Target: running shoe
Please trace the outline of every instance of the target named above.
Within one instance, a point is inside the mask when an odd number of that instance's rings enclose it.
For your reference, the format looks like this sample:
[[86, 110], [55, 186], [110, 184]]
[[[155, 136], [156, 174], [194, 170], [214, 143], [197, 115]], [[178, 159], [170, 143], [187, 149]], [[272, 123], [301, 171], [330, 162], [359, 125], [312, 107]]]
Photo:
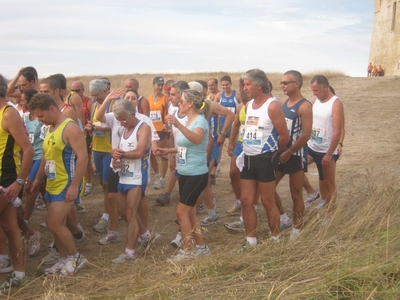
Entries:
[[163, 189], [165, 186], [165, 179], [160, 176], [161, 175], [157, 174], [155, 180], [154, 189]]
[[109, 222], [102, 218], [99, 221], [93, 228], [96, 232], [101, 233], [105, 232], [109, 227]]
[[84, 194], [82, 195], [87, 196], [93, 194], [93, 186], [91, 185], [87, 185], [87, 183], [85, 187]]
[[159, 234], [152, 231], [150, 231], [150, 237], [147, 239], [141, 239], [140, 244], [141, 247], [143, 251], [147, 251], [150, 247], [160, 236]]
[[289, 240], [293, 242], [298, 240], [300, 237], [300, 232], [293, 232], [293, 231], [290, 233]]
[[112, 259], [112, 263], [119, 264], [126, 263], [124, 262], [129, 262], [135, 260], [137, 256], [136, 251], [135, 254], [133, 256], [128, 254], [124, 251], [124, 252], [117, 257], [118, 258]]
[[309, 208], [309, 207], [315, 203], [313, 202], [320, 198], [320, 194], [317, 190], [315, 193], [308, 194], [307, 197], [306, 201], [305, 202], [305, 208]]
[[284, 221], [280, 221], [280, 226], [279, 228], [280, 232], [281, 232], [291, 227], [292, 227], [293, 223], [293, 221], [289, 218], [288, 218]]
[[52, 266], [52, 267], [44, 269], [43, 271], [45, 275], [54, 275], [59, 274], [62, 268], [64, 267], [65, 259], [61, 259], [56, 263]]
[[228, 211], [227, 209], [227, 214], [234, 216], [236, 215], [240, 215], [241, 213], [241, 205], [239, 205], [235, 203]]
[[71, 276], [77, 273], [79, 269], [80, 269], [85, 265], [87, 261], [85, 257], [81, 254], [78, 254], [78, 257], [69, 257], [67, 258], [59, 272], [61, 276]]
[[205, 214], [207, 211], [204, 206], [205, 205], [201, 204], [197, 207], [197, 214]]
[[175, 263], [192, 260], [195, 259], [195, 258], [194, 254], [190, 251], [183, 251], [181, 248], [177, 253], [177, 254], [168, 259], [167, 258], [167, 262], [171, 263]]
[[77, 249], [81, 247], [88, 239], [86, 235], [85, 234], [81, 228], [81, 230], [83, 235], [81, 239], [76, 239], [74, 236], [73, 239]]
[[197, 257], [202, 256], [207, 256], [211, 254], [211, 251], [207, 245], [200, 246], [196, 245], [196, 252], [193, 254]]
[[170, 242], [170, 246], [171, 245], [176, 248], [180, 248], [182, 243], [182, 236], [180, 231], [179, 231], [176, 236], [175, 239], [174, 239]]
[[164, 193], [165, 194], [161, 194], [156, 200], [156, 204], [157, 203], [162, 206], [165, 206], [170, 204], [170, 196], [168, 194]]
[[119, 233], [112, 233], [109, 231], [107, 235], [99, 240], [98, 239], [98, 243], [102, 245], [106, 245], [111, 243], [115, 243], [120, 241], [120, 238]]
[[36, 231], [33, 232], [35, 233], [27, 238], [28, 242], [28, 251], [29, 255], [35, 255], [40, 249], [40, 240], [41, 236], [40, 232]]
[[8, 259], [4, 259], [6, 260], [0, 261], [0, 274], [8, 273], [13, 271], [13, 266], [11, 262], [12, 261]]
[[27, 277], [25, 276], [21, 279], [16, 278], [14, 272], [12, 272], [10, 276], [2, 283], [0, 285], [0, 290], [4, 290], [8, 289], [12, 287], [20, 287], [26, 284], [27, 282]]
[[204, 219], [200, 220], [200, 225], [205, 226], [207, 226], [221, 222], [220, 221], [219, 217], [217, 214], [214, 216], [207, 215]]
[[78, 213], [85, 213], [86, 211], [85, 206], [83, 202], [80, 202], [82, 203], [76, 205], [77, 214]]
[[228, 229], [234, 231], [240, 232], [244, 232], [245, 230], [245, 228], [244, 223], [239, 220], [240, 221], [229, 222], [231, 223], [225, 223], [224, 226]]
[[327, 201], [326, 200], [322, 200], [322, 199], [318, 201], [319, 202], [315, 204], [317, 204], [315, 207], [315, 209], [319, 210], [326, 206], [327, 205]]
[[60, 255], [56, 248], [52, 247], [49, 247], [48, 252], [48, 253], [40, 262], [41, 264], [46, 265], [52, 265], [58, 262], [60, 258]]

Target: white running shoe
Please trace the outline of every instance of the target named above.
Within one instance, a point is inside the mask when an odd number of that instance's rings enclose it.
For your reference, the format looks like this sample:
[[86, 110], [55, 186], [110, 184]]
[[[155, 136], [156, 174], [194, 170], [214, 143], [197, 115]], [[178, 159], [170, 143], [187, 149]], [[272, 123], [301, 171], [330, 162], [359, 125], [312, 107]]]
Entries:
[[170, 242], [170, 246], [171, 245], [176, 248], [180, 248], [182, 243], [182, 236], [180, 231], [179, 231], [176, 236], [175, 239], [174, 239]]
[[175, 263], [192, 260], [195, 259], [195, 258], [194, 254], [190, 251], [183, 251], [181, 248], [177, 253], [177, 254], [168, 259], [167, 258], [167, 262], [171, 263]]
[[280, 226], [279, 228], [280, 232], [281, 232], [291, 227], [292, 227], [293, 223], [293, 221], [289, 218], [288, 218], [284, 221], [280, 221]]
[[0, 274], [8, 273], [13, 271], [14, 270], [13, 268], [13, 264], [12, 266], [11, 260], [7, 259], [6, 259], [2, 261], [0, 261]]
[[207, 245], [203, 245], [203, 246], [196, 245], [196, 252], [193, 254], [197, 257], [202, 256], [207, 256], [211, 254], [211, 251]]
[[87, 183], [85, 187], [84, 194], [82, 195], [87, 196], [93, 194], [93, 186], [91, 185], [87, 185]]
[[245, 228], [244, 223], [239, 220], [240, 221], [229, 222], [231, 223], [225, 223], [224, 226], [228, 229], [234, 231], [240, 232], [244, 232], [245, 230]]
[[228, 211], [227, 209], [227, 214], [232, 215], [230, 216], [239, 215], [241, 214], [241, 207], [242, 209], [241, 205], [239, 205], [235, 203]]
[[159, 234], [152, 231], [150, 231], [150, 237], [147, 239], [141, 239], [139, 243], [143, 251], [147, 251], [150, 247], [160, 236]]
[[71, 276], [77, 273], [77, 271], [83, 267], [86, 263], [87, 261], [83, 255], [79, 253], [78, 257], [67, 257], [62, 267], [59, 272], [61, 276]]
[[128, 254], [124, 251], [124, 252], [117, 257], [118, 258], [112, 259], [112, 263], [118, 264], [122, 264], [123, 263], [132, 261], [136, 259], [137, 255], [136, 253], [132, 256]]
[[118, 234], [112, 233], [109, 231], [107, 235], [99, 240], [98, 239], [98, 243], [102, 245], [106, 245], [111, 243], [115, 243], [120, 241], [120, 237], [118, 232]]
[[61, 270], [64, 266], [65, 259], [60, 259], [57, 263], [52, 266], [52, 267], [44, 269], [44, 274], [49, 275], [54, 275], [59, 274]]
[[220, 222], [219, 217], [217, 214], [214, 216], [207, 215], [204, 219], [200, 220], [200, 225], [205, 226], [207, 226], [218, 223]]
[[304, 204], [305, 204], [305, 208], [307, 209], [308, 208], [314, 204], [316, 200], [320, 198], [320, 194], [317, 190], [315, 193], [309, 194], [308, 193], [307, 198]]
[[93, 228], [96, 232], [101, 233], [105, 232], [109, 227], [109, 221], [104, 220], [106, 219], [100, 218], [100, 220], [98, 222]]
[[60, 258], [60, 254], [59, 253], [55, 248], [49, 246], [48, 253], [40, 262], [41, 264], [48, 265], [52, 265], [58, 262]]

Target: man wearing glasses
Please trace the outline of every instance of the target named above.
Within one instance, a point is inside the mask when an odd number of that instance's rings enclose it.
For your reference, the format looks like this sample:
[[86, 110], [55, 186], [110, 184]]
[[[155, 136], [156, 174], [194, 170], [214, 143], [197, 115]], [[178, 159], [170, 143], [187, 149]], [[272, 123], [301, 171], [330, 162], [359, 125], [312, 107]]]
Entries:
[[[294, 70], [285, 72], [280, 83], [283, 92], [288, 98], [281, 107], [284, 114], [290, 138], [289, 142], [280, 156], [280, 163], [276, 171], [276, 186], [287, 173], [290, 178], [289, 182], [291, 194], [293, 202], [293, 212], [294, 226], [290, 236], [291, 241], [299, 237], [304, 211], [304, 205], [302, 193], [302, 189], [304, 177], [304, 168], [308, 165], [305, 160], [304, 147], [311, 136], [312, 120], [312, 108], [311, 103], [302, 96], [301, 89], [303, 82], [303, 78], [301, 73]], [[280, 197], [275, 190], [275, 199], [277, 206], [280, 211], [280, 231], [290, 227], [293, 223], [284, 211]]]

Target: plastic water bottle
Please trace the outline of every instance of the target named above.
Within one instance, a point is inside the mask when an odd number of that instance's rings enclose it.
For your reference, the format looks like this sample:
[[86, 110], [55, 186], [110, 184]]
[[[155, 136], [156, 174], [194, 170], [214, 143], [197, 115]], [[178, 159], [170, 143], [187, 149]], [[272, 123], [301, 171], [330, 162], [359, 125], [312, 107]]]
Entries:
[[[17, 197], [11, 200], [10, 202], [13, 206], [17, 207], [21, 206], [22, 202], [20, 198], [17, 195]], [[4, 194], [6, 192], [6, 188], [5, 188], [1, 186], [0, 187], [0, 194]]]

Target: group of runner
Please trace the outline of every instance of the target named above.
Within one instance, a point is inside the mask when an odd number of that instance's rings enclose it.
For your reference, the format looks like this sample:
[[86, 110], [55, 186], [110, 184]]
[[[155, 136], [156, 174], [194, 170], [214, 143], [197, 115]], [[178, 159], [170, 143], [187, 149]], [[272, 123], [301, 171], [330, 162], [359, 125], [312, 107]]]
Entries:
[[[289, 239], [294, 240], [300, 238], [305, 206], [326, 207], [326, 216], [328, 221], [336, 200], [335, 163], [343, 147], [344, 129], [344, 117], [342, 101], [331, 91], [327, 78], [319, 74], [311, 79], [310, 87], [316, 97], [314, 105], [301, 95], [303, 80], [300, 72], [292, 70], [284, 74], [280, 85], [287, 98], [283, 105], [272, 95], [272, 85], [263, 70], [251, 69], [241, 76], [238, 91], [232, 89], [232, 79], [226, 74], [220, 80], [223, 91], [219, 91], [217, 78], [212, 78], [207, 81], [165, 81], [161, 75], [153, 78], [153, 94], [146, 98], [138, 94], [139, 82], [134, 78], [126, 80], [125, 89], [110, 89], [111, 83], [107, 78], [93, 79], [89, 85], [89, 97], [84, 94], [84, 84], [75, 80], [68, 91], [65, 77], [61, 74], [52, 75], [39, 82], [36, 70], [31, 67], [21, 69], [11, 82], [0, 76], [1, 147], [5, 149], [2, 159], [0, 185], [7, 188], [0, 198], [0, 273], [13, 272], [0, 289], [23, 285], [25, 279], [20, 228], [29, 242], [29, 254], [34, 255], [40, 250], [40, 233], [27, 227], [37, 196], [43, 195], [47, 209], [45, 225], [55, 238], [41, 264], [52, 266], [43, 270], [45, 274], [73, 275], [88, 262], [78, 250], [87, 238], [79, 222], [77, 213], [86, 211], [80, 196], [93, 193], [91, 154], [104, 195], [104, 212], [93, 228], [97, 233], [107, 233], [98, 242], [103, 245], [120, 241], [117, 219], [121, 217], [127, 222], [125, 250], [111, 262], [117, 264], [135, 260], [137, 244], [144, 252], [160, 236], [148, 228], [148, 206], [145, 195], [152, 167], [155, 176], [154, 189], [165, 190], [155, 201], [162, 206], [169, 205], [172, 190], [177, 181], [179, 188], [179, 201], [176, 214], [180, 230], [170, 244], [180, 249], [168, 261], [175, 262], [194, 259], [212, 253], [203, 238], [201, 227], [220, 222], [211, 186], [215, 183], [224, 143], [227, 138], [227, 153], [231, 157], [229, 173], [235, 198], [232, 208], [226, 212], [231, 215], [240, 214], [240, 220], [224, 225], [231, 230], [245, 231], [246, 241], [239, 251], [256, 246], [257, 206], [259, 198], [265, 209], [272, 241], [279, 240], [281, 231], [293, 226]], [[286, 214], [275, 188], [285, 174], [289, 174], [290, 189], [293, 202], [293, 222]], [[319, 174], [319, 192], [312, 189], [304, 173], [311, 162], [316, 162]], [[17, 208], [10, 203], [25, 187], [26, 195], [24, 216], [21, 207]], [[204, 209], [208, 215], [199, 221], [196, 214]], [[304, 185], [310, 196], [303, 202], [302, 189]], [[15, 99], [15, 103], [8, 101], [7, 97]], [[195, 247], [189, 242], [194, 238]]]

